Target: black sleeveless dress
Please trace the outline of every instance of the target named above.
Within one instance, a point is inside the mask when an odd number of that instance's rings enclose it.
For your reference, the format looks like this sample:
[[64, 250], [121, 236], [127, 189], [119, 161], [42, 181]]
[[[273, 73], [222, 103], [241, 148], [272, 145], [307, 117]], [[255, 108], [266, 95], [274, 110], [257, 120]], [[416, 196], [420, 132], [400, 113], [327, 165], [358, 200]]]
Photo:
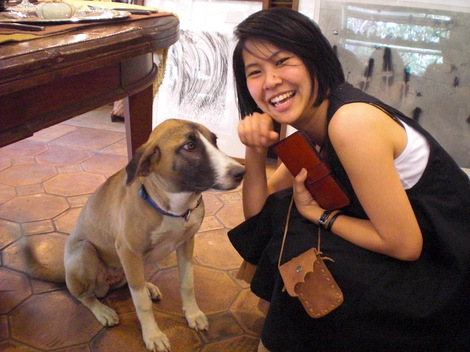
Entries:
[[[418, 260], [411, 262], [402, 261], [358, 247], [331, 233], [322, 231], [321, 249], [325, 256], [333, 258], [335, 262], [326, 262], [344, 295], [344, 304], [323, 318], [315, 319], [308, 317], [298, 299], [282, 292], [283, 284], [277, 267], [284, 226], [292, 190], [281, 191], [270, 196], [261, 212], [230, 231], [229, 238], [244, 259], [258, 266], [250, 288], [258, 296], [271, 302], [262, 333], [263, 344], [273, 352], [355, 351], [366, 352], [389, 352], [470, 351], [470, 182], [468, 177], [433, 137], [414, 121], [376, 99], [346, 83], [337, 88], [330, 100], [328, 121], [342, 105], [354, 102], [366, 102], [383, 108], [397, 121], [404, 121], [424, 135], [430, 144], [430, 158], [421, 179], [407, 193], [419, 223], [424, 239], [422, 254]], [[317, 226], [301, 216], [293, 206], [282, 263], [317, 245]], [[346, 214], [360, 218], [367, 217], [331, 144], [327, 142], [325, 147], [328, 161], [333, 172], [350, 195], [351, 204], [341, 210]]]

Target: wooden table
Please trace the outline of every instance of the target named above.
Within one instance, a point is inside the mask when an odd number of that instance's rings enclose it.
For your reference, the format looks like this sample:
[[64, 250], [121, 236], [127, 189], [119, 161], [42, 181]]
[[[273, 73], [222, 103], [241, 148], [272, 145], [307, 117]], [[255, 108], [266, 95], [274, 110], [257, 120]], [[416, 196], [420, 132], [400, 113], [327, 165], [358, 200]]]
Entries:
[[127, 98], [125, 121], [129, 158], [136, 148], [146, 140], [152, 128], [153, 85], [157, 76], [158, 67], [153, 61], [153, 53], [166, 49], [179, 39], [179, 20], [171, 13], [159, 13], [152, 15], [134, 15], [123, 21], [84, 23], [59, 27], [47, 26], [48, 33], [38, 39], [0, 44], [0, 147], [27, 137], [37, 131], [119, 99]]

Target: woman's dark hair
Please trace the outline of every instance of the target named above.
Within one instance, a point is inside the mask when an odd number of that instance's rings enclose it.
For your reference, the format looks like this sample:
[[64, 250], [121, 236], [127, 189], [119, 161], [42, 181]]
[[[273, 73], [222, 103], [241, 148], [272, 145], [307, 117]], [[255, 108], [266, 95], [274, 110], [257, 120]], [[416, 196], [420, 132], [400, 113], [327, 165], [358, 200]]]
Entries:
[[301, 59], [309, 71], [312, 82], [316, 79], [318, 83], [318, 96], [313, 106], [318, 106], [339, 85], [345, 81], [341, 65], [330, 44], [316, 23], [304, 15], [294, 10], [283, 8], [273, 8], [259, 11], [249, 16], [235, 28], [234, 33], [238, 41], [233, 53], [233, 66], [239, 110], [241, 118], [254, 112], [261, 112], [248, 91], [243, 58], [242, 54], [247, 40], [264, 40], [279, 48], [293, 53]]

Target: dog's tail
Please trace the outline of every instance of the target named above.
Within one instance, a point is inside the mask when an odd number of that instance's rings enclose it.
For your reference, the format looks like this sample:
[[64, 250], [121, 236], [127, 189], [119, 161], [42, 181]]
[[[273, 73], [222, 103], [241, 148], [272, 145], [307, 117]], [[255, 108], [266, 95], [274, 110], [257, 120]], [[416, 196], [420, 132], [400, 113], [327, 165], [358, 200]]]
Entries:
[[59, 263], [57, 260], [52, 260], [48, 263], [41, 263], [36, 254], [34, 249], [31, 247], [31, 243], [24, 237], [22, 245], [22, 250], [25, 260], [27, 274], [34, 278], [46, 281], [57, 283], [65, 283], [65, 268], [63, 262], [63, 255]]

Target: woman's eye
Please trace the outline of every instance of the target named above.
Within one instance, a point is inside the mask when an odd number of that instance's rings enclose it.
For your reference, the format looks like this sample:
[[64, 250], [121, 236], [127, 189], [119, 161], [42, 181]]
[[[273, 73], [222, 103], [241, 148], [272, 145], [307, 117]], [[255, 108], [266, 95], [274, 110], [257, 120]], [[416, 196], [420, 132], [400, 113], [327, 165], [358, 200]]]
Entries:
[[285, 63], [289, 58], [290, 57], [284, 57], [286, 58], [282, 58], [276, 61], [276, 65], [281, 65]]
[[254, 76], [260, 73], [262, 71], [258, 70], [252, 70], [254, 71], [250, 71], [246, 73], [246, 77]]

